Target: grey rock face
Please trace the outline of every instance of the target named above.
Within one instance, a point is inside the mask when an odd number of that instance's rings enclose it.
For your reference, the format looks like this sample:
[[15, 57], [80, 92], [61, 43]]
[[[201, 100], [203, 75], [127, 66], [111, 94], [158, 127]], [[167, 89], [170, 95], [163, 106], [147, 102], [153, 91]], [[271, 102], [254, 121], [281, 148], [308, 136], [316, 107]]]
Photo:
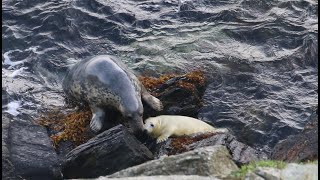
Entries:
[[163, 157], [159, 159], [147, 162], [143, 164], [126, 169], [113, 174], [108, 177], [121, 177], [144, 176], [169, 175], [190, 175], [209, 176], [222, 177], [227, 175], [231, 172], [238, 169], [236, 165], [231, 159], [231, 157], [227, 149], [223, 146], [212, 146], [198, 149], [180, 154], [171, 156]]
[[189, 148], [193, 149], [201, 147], [203, 147], [211, 145], [225, 145], [229, 151], [232, 157], [232, 160], [236, 162], [236, 163], [240, 165], [245, 164], [251, 162], [249, 161], [267, 159], [267, 155], [265, 153], [258, 151], [247, 145], [238, 141], [235, 136], [234, 136], [230, 134], [218, 134], [206, 139], [191, 144], [190, 143]]
[[[314, 180], [318, 179], [318, 164], [302, 164], [290, 163], [283, 169], [279, 169], [268, 167], [258, 167], [255, 171], [254, 169], [254, 173], [248, 173], [246, 177], [246, 179], [255, 180], [260, 178], [261, 179], [262, 178], [266, 180]], [[255, 174], [255, 176], [252, 176], [252, 174]], [[254, 177], [258, 177], [256, 178], [252, 178]]]
[[317, 180], [318, 178], [318, 164], [304, 164], [306, 165], [299, 164], [295, 164], [291, 163], [293, 164], [289, 164], [286, 168], [281, 171], [281, 178], [284, 179], [301, 180], [301, 179], [308, 180]]
[[281, 175], [281, 170], [279, 169], [272, 168], [266, 167], [262, 167], [264, 168], [259, 167], [255, 172], [256, 174], [264, 179], [273, 180], [279, 180], [279, 179]]
[[103, 175], [107, 175], [126, 168], [143, 163], [144, 162], [153, 158], [153, 156], [149, 149], [142, 144], [132, 135], [128, 131], [123, 125], [118, 125], [98, 135], [90, 140], [86, 143], [81, 145], [74, 149], [66, 155], [66, 159], [63, 165], [63, 174], [64, 178], [95, 178]]
[[[207, 146], [222, 145], [226, 146], [230, 153], [233, 161], [240, 165], [246, 164], [254, 160], [260, 160], [267, 159], [267, 155], [263, 152], [257, 150], [245, 144], [238, 141], [235, 136], [228, 133], [218, 133], [203, 139], [198, 140], [197, 137], [188, 139], [196, 139], [192, 143], [188, 144], [183, 141], [187, 141], [187, 138], [184, 138], [184, 140], [177, 138], [171, 138], [165, 143], [159, 145], [159, 144], [154, 145], [155, 147], [150, 146], [150, 147], [157, 158], [163, 155], [177, 154], [175, 152], [184, 152]], [[177, 144], [173, 141], [180, 141], [179, 146], [183, 146], [183, 150], [178, 149], [172, 144]]]
[[[38, 125], [31, 123], [31, 120], [22, 120], [20, 116], [16, 117], [12, 117], [11, 115], [5, 113], [2, 117], [3, 121], [2, 122], [3, 135], [2, 140], [4, 142], [2, 148], [4, 150], [2, 156], [3, 158], [2, 163], [4, 166], [3, 173], [3, 177], [9, 179], [13, 177], [21, 177], [27, 179], [31, 179], [35, 180], [39, 179], [58, 179], [62, 178], [60, 168], [59, 161], [45, 129]], [[12, 122], [9, 120], [13, 120]]]
[[12, 175], [13, 177], [13, 172], [14, 170], [11, 162], [10, 161], [9, 156], [8, 141], [8, 132], [10, 121], [7, 115], [6, 114], [2, 114], [2, 169], [2, 178], [7, 178], [9, 179]]

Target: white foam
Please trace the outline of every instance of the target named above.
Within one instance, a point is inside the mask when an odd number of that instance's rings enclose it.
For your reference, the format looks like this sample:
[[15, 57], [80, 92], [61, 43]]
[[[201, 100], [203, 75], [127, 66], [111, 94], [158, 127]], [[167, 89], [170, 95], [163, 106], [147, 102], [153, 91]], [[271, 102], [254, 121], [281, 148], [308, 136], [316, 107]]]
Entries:
[[23, 67], [19, 69], [14, 71], [10, 74], [7, 76], [13, 78], [17, 76], [18, 75], [22, 74], [23, 70], [28, 69], [27, 67]]
[[33, 46], [27, 49], [26, 50], [26, 51], [30, 51], [30, 50], [35, 53], [38, 54], [43, 54], [40, 52], [36, 50], [40, 47], [38, 46]]
[[17, 110], [20, 108], [21, 102], [22, 101], [12, 101], [14, 102], [10, 102], [7, 106], [7, 110], [4, 112], [7, 112], [12, 115], [15, 116], [16, 116], [21, 113]]
[[4, 58], [4, 62], [2, 62], [2, 65], [10, 65], [9, 69], [10, 68], [16, 66], [16, 65], [24, 63], [25, 60], [17, 61], [15, 62], [11, 61], [10, 57], [9, 56], [10, 53], [17, 51], [22, 52], [22, 51], [18, 49], [16, 50], [12, 50], [4, 53], [3, 56]]

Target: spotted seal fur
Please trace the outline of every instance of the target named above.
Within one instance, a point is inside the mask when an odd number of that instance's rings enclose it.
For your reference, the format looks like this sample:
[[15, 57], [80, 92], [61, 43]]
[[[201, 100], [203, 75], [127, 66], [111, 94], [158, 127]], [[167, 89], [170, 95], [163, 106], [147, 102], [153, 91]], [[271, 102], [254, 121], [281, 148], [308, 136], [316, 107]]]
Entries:
[[119, 111], [129, 125], [129, 129], [134, 133], [143, 130], [143, 118], [142, 120], [143, 109], [142, 100], [152, 107], [154, 109], [158, 111], [162, 111], [162, 104], [160, 100], [150, 94], [144, 87], [135, 75], [130, 71], [128, 67], [114, 56], [104, 55], [100, 55], [89, 59], [81, 61], [70, 68], [62, 82], [63, 89], [68, 98], [78, 102], [84, 101], [90, 106], [92, 113], [92, 118], [90, 124], [90, 128], [95, 132], [99, 132], [102, 128], [110, 120], [105, 120], [107, 112], [108, 114], [107, 107], [111, 107], [116, 110]]

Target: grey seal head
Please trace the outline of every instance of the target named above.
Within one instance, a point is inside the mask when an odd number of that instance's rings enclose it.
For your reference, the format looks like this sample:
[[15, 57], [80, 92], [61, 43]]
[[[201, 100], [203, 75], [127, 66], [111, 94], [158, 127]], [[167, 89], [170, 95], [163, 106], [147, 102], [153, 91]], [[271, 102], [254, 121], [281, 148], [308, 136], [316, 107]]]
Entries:
[[64, 91], [68, 98], [78, 102], [84, 101], [89, 105], [92, 112], [92, 119], [90, 123], [90, 127], [93, 131], [98, 132], [104, 127], [108, 127], [109, 120], [107, 119], [108, 109], [110, 107], [120, 112], [129, 126], [129, 130], [134, 133], [137, 133], [143, 131], [143, 118], [142, 120], [143, 109], [142, 100], [156, 110], [161, 111], [163, 107], [161, 101], [149, 93], [130, 69], [122, 62], [113, 56], [105, 55], [100, 55], [92, 58], [81, 61], [70, 68], [63, 80], [62, 85]]

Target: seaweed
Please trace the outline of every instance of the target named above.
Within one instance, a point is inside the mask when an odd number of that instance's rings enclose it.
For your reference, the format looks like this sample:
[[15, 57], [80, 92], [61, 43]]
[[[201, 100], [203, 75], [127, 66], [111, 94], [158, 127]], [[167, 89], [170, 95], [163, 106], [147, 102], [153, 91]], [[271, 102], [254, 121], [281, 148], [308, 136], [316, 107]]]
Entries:
[[173, 137], [170, 144], [171, 148], [170, 147], [171, 151], [167, 154], [169, 155], [173, 155], [182, 153], [193, 149], [188, 149], [187, 146], [195, 142], [200, 141], [204, 139], [206, 139], [219, 133], [203, 133], [205, 134], [200, 134], [192, 136], [191, 136]]
[[204, 86], [205, 84], [205, 79], [204, 74], [201, 70], [197, 70], [183, 75], [173, 74], [168, 74], [162, 75], [158, 78], [152, 77], [148, 77], [142, 76], [138, 77], [138, 78], [143, 85], [144, 85], [146, 89], [152, 92], [154, 92], [169, 80], [175, 78], [178, 80], [173, 82], [172, 86], [176, 86], [193, 92], [194, 91], [196, 90], [196, 86]]
[[53, 145], [56, 149], [58, 146], [60, 141], [70, 141], [76, 146], [84, 143], [89, 140], [88, 131], [89, 131], [88, 126], [91, 120], [92, 114], [89, 108], [84, 108], [86, 109], [79, 110], [75, 112], [71, 112], [66, 114], [56, 110], [48, 113], [42, 116], [38, 121], [39, 124], [48, 128], [52, 133], [50, 137], [53, 143]]

